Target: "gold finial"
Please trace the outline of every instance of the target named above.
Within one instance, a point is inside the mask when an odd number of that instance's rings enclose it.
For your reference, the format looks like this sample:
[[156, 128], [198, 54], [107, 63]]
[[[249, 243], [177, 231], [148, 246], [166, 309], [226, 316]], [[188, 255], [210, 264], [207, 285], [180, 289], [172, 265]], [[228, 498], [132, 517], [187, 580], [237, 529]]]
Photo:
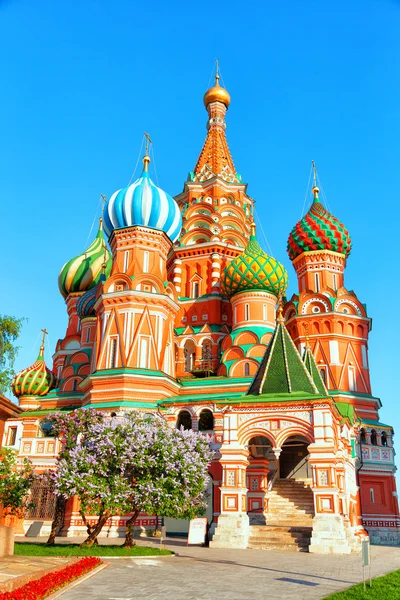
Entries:
[[281, 295], [278, 299], [277, 319], [277, 322], [281, 322], [282, 323], [284, 322], [283, 313], [283, 300]]
[[42, 343], [40, 347], [40, 351], [39, 356], [44, 357], [45, 341], [45, 336], [48, 335], [46, 328], [40, 330], [43, 332], [42, 341]]
[[152, 141], [149, 134], [145, 132], [144, 131], [144, 135], [146, 139], [145, 150], [145, 155], [143, 158], [144, 168], [144, 172], [148, 172], [148, 166], [151, 161], [149, 154], [150, 144], [152, 144]]
[[318, 200], [319, 187], [318, 189], [317, 182], [317, 171], [316, 166], [314, 160], [312, 160], [313, 175], [314, 177], [312, 192], [313, 192], [315, 201], [317, 198]]
[[256, 225], [254, 221], [254, 219], [251, 223], [251, 224], [250, 228], [251, 226], [250, 233], [251, 237], [255, 237], [256, 235]]
[[100, 194], [100, 196], [102, 204], [102, 216], [104, 213], [105, 205], [107, 200], [106, 196], [104, 194]]
[[215, 102], [220, 102], [224, 104], [228, 109], [230, 102], [230, 96], [228, 92], [225, 88], [221, 87], [219, 83], [220, 75], [220, 71], [218, 59], [215, 60], [216, 65], [215, 84], [213, 87], [206, 91], [204, 98], [204, 103], [206, 108], [210, 103]]
[[219, 86], [219, 81], [220, 77], [219, 72], [219, 63], [218, 59], [215, 60], [216, 64], [216, 69], [215, 82], [215, 86]]
[[309, 349], [310, 349], [309, 336], [309, 327], [308, 323], [305, 323], [304, 326], [305, 331], [306, 335], [306, 348]]

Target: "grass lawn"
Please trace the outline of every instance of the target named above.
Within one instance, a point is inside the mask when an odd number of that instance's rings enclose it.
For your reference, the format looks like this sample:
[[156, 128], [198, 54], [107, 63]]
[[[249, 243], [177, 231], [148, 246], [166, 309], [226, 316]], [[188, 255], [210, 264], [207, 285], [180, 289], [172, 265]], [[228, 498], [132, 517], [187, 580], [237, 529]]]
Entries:
[[372, 588], [369, 587], [369, 581], [367, 581], [366, 590], [364, 593], [363, 583], [354, 586], [345, 591], [336, 593], [325, 598], [325, 600], [400, 600], [400, 570], [398, 570], [378, 578], [372, 579]]
[[80, 548], [78, 544], [57, 544], [49, 546], [42, 543], [15, 543], [14, 555], [33, 556], [122, 556], [150, 556], [169, 555], [174, 554], [167, 550], [149, 547], [137, 546], [130, 549], [115, 545], [94, 546], [91, 548]]

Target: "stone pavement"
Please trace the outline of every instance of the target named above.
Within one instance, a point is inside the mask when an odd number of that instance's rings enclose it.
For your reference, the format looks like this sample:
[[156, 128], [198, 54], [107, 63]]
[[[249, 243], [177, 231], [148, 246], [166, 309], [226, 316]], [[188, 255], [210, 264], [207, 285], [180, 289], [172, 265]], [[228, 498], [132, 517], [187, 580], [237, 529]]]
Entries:
[[0, 558], [0, 591], [11, 591], [23, 585], [32, 579], [36, 579], [53, 570], [61, 569], [77, 559], [71, 557], [45, 557], [23, 556], [8, 556]]
[[[331, 555], [314, 555], [306, 553], [252, 550], [217, 549], [187, 546], [184, 540], [169, 539], [167, 547], [177, 553], [176, 557], [161, 557], [113, 559], [107, 568], [62, 595], [62, 600], [160, 600], [245, 600], [315, 600], [362, 581], [361, 557], [358, 553], [345, 556]], [[372, 546], [372, 577], [400, 568], [400, 548]], [[137, 540], [140, 545], [159, 545], [159, 541], [151, 538]], [[117, 543], [123, 540], [102, 538], [101, 543]], [[81, 541], [73, 538], [64, 539], [60, 538], [56, 541]]]

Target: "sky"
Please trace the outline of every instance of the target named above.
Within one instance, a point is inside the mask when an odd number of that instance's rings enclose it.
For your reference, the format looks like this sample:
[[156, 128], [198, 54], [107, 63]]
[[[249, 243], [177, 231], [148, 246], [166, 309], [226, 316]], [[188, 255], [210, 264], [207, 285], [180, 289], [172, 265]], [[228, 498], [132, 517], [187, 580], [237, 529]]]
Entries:
[[398, 247], [399, 243], [400, 153], [400, 0], [256, 0], [246, 3], [234, 0], [194, 3], [183, 1], [71, 0], [67, 2], [16, 0], [0, 0], [0, 111], [0, 177], [2, 264], [0, 283], [0, 313], [25, 318], [16, 370], [32, 364], [39, 351], [41, 327], [49, 330], [46, 358], [49, 365], [58, 338], [64, 335], [67, 323], [64, 301], [58, 290], [57, 276], [64, 263], [90, 245], [101, 212], [100, 193], [108, 196], [128, 183], [136, 166], [145, 130], [152, 136], [154, 152], [151, 177], [172, 196], [181, 192], [189, 171], [194, 167], [205, 137], [207, 116], [201, 98], [211, 83], [215, 58], [220, 61], [222, 80], [232, 96], [227, 116], [227, 135], [234, 162], [256, 203], [257, 217], [267, 239], [261, 234], [259, 242], [289, 269], [289, 297], [296, 292], [296, 276], [285, 251], [288, 233], [312, 202], [309, 183], [311, 160], [315, 160], [326, 206], [347, 226], [354, 241], [345, 276], [345, 287], [354, 290], [373, 320], [369, 349], [373, 393], [382, 399], [381, 420], [400, 431], [400, 415], [397, 403], [398, 334], [392, 314], [399, 291]]

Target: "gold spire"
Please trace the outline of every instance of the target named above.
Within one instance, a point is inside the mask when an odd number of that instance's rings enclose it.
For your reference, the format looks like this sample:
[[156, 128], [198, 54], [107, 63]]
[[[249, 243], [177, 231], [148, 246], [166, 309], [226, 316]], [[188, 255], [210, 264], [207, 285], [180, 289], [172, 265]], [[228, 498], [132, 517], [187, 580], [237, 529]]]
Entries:
[[319, 189], [317, 185], [317, 171], [316, 166], [314, 160], [312, 160], [312, 165], [314, 177], [312, 192], [314, 196], [314, 200], [317, 200], [318, 198]]
[[105, 243], [103, 243], [104, 255], [104, 257], [102, 267], [102, 274], [105, 278], [105, 276], [107, 265], [107, 248]]
[[254, 219], [251, 223], [250, 228], [250, 235], [253, 237], [257, 236], [256, 235], [256, 225]]
[[151, 161], [149, 154], [149, 145], [152, 144], [152, 141], [149, 134], [145, 132], [144, 131], [144, 135], [146, 139], [145, 151], [145, 155], [142, 160], [143, 160], [144, 166], [143, 170], [144, 172], [148, 172], [148, 168], [149, 164]]
[[43, 332], [42, 341], [40, 348], [39, 356], [43, 358], [44, 357], [45, 343], [45, 336], [48, 335], [46, 328], [40, 330]]
[[279, 296], [278, 302], [277, 317], [277, 322], [282, 323], [284, 323], [283, 312], [283, 301], [282, 296]]

